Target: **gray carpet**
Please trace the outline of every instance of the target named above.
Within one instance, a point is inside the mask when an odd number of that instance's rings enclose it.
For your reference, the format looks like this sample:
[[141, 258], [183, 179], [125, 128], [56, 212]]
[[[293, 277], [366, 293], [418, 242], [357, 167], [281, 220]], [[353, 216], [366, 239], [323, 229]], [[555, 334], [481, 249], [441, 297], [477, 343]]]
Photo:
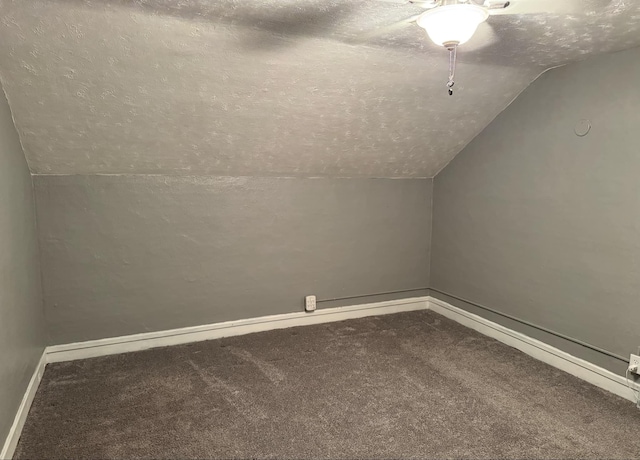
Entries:
[[217, 457], [338, 458], [404, 457], [511, 458], [640, 458], [640, 411], [631, 404], [427, 310], [283, 330], [108, 357], [48, 365], [16, 451], [16, 458], [205, 458]]

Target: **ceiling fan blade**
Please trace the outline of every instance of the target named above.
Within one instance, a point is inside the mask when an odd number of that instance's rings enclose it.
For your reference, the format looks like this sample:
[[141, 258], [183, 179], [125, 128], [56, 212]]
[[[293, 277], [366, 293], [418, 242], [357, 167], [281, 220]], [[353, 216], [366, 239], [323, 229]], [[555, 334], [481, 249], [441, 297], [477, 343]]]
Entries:
[[374, 0], [377, 2], [394, 4], [399, 5], [405, 5], [410, 3], [409, 0]]
[[409, 0], [408, 3], [421, 7], [425, 9], [430, 9], [434, 8], [439, 5], [439, 1], [437, 0]]
[[414, 5], [422, 8], [427, 9], [435, 8], [439, 4], [439, 0], [375, 0], [380, 2], [401, 5]]
[[545, 13], [563, 15], [584, 14], [585, 10], [584, 5], [582, 0], [511, 0], [506, 8], [493, 8], [488, 11], [492, 15], [502, 15], [525, 14]]

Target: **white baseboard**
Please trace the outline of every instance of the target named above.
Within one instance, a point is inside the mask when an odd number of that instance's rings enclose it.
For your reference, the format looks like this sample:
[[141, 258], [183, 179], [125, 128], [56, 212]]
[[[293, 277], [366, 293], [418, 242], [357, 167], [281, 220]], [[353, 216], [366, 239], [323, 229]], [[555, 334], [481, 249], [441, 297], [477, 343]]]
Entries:
[[[341, 321], [349, 319], [411, 311], [429, 309], [444, 316], [517, 349], [535, 358], [624, 398], [635, 402], [633, 392], [627, 387], [625, 378], [569, 354], [542, 342], [485, 319], [433, 297], [416, 297], [405, 299], [318, 310], [312, 313], [300, 312], [262, 317], [198, 326], [53, 346], [47, 347], [32, 377], [0, 455], [0, 459], [8, 459], [13, 455], [32, 402], [43, 374], [46, 363], [68, 361], [137, 351], [160, 347], [189, 343], [285, 328]], [[639, 391], [640, 385], [633, 384]]]
[[[631, 401], [636, 402], [633, 392], [627, 385], [626, 378], [562, 351], [545, 343], [505, 327], [433, 297], [428, 297], [429, 309], [446, 317], [519, 350], [528, 355], [588, 382], [594, 385]], [[640, 385], [631, 383], [632, 387], [640, 391]]]
[[300, 312], [231, 321], [213, 324], [117, 337], [47, 347], [42, 356], [28, 386], [0, 455], [0, 459], [10, 459], [13, 455], [22, 431], [27, 416], [47, 363], [61, 362], [137, 351], [160, 347], [196, 342], [271, 330], [339, 321], [364, 317], [428, 309], [428, 297], [411, 298], [318, 310], [312, 313]]
[[312, 312], [299, 312], [238, 320], [206, 325], [102, 339], [47, 347], [46, 354], [48, 363], [68, 361], [143, 350], [154, 348], [202, 341], [290, 327], [332, 322], [364, 317], [425, 309], [428, 308], [427, 297], [415, 297], [360, 305], [323, 309]]
[[0, 453], [0, 459], [11, 459], [15, 451], [24, 425], [32, 403], [43, 375], [46, 364], [46, 352], [43, 353], [35, 369], [22, 400], [4, 444]]

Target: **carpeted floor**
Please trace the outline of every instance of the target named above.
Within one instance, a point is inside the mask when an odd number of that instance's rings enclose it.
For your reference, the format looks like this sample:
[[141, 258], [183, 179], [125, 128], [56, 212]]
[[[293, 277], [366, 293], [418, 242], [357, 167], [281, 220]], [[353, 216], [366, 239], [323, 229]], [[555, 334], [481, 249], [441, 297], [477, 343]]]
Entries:
[[48, 365], [17, 449], [16, 458], [257, 458], [434, 457], [499, 458], [640, 458], [640, 412], [632, 403], [605, 392], [433, 313], [421, 311], [276, 331], [108, 357]]

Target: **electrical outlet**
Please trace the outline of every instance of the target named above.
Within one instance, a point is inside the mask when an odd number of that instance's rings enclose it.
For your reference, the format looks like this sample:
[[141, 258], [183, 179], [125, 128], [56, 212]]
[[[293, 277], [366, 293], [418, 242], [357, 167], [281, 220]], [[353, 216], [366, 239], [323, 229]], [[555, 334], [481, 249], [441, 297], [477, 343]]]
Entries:
[[305, 311], [315, 311], [316, 309], [316, 296], [314, 295], [310, 295], [305, 297]]
[[635, 368], [635, 370], [631, 370], [631, 372], [637, 375], [640, 375], [640, 356], [631, 354], [630, 358], [629, 369], [631, 369]]

